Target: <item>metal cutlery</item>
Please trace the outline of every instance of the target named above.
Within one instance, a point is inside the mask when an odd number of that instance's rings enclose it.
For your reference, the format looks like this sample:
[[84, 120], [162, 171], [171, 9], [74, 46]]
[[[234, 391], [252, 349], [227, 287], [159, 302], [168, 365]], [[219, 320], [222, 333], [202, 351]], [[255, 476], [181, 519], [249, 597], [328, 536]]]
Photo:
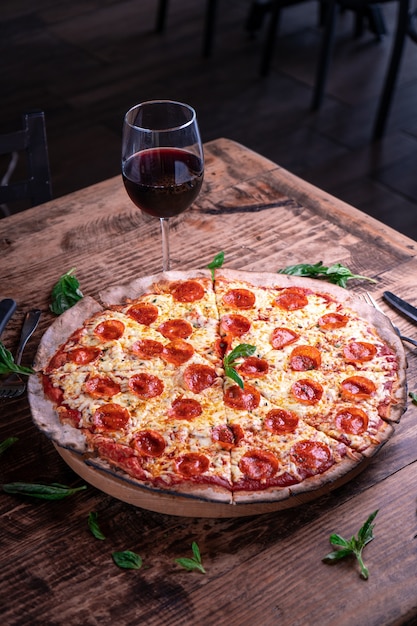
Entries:
[[13, 299], [9, 298], [5, 298], [0, 301], [0, 336], [5, 328], [8, 322], [12, 316], [16, 309], [16, 303]]
[[417, 308], [389, 291], [385, 291], [383, 294], [384, 299], [394, 308], [405, 316], [412, 321], [417, 323]]
[[[37, 327], [42, 312], [37, 308], [26, 313], [23, 324], [19, 343], [15, 358], [15, 364], [20, 365], [23, 354], [23, 352], [28, 341]], [[0, 382], [0, 398], [12, 398], [17, 397], [23, 394], [26, 388], [26, 382], [16, 373], [11, 373], [8, 377]]]
[[415, 340], [402, 334], [399, 328], [394, 325], [390, 319], [382, 310], [374, 299], [369, 292], [364, 292], [366, 293], [361, 294], [363, 300], [372, 306], [381, 313], [389, 320], [395, 331], [397, 333], [401, 340], [409, 343], [417, 347], [417, 340]]

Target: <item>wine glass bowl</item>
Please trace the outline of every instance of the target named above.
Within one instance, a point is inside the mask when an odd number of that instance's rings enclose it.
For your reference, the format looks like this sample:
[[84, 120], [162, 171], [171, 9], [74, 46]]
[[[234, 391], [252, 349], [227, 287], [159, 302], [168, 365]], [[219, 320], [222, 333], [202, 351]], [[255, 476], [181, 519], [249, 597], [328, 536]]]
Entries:
[[145, 213], [160, 219], [162, 232], [163, 256], [163, 271], [168, 270], [170, 265], [169, 252], [169, 224], [168, 219], [183, 212], [193, 203], [200, 191], [204, 174], [204, 163], [203, 150], [198, 127], [195, 110], [188, 104], [167, 100], [145, 102], [132, 107], [125, 115], [123, 126], [122, 151], [122, 175], [126, 191], [134, 204]]

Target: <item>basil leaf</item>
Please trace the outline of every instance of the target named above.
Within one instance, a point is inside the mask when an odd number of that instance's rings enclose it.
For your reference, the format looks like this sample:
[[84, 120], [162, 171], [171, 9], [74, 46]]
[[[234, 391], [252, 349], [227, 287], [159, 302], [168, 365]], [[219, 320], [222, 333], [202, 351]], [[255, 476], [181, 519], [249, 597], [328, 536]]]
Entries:
[[353, 279], [360, 279], [367, 280], [374, 283], [377, 282], [373, 279], [362, 275], [353, 274], [350, 269], [340, 263], [336, 263], [328, 267], [324, 266], [321, 260], [317, 264], [301, 264], [291, 265], [279, 270], [278, 273], [286, 274], [304, 277], [317, 278], [325, 278], [327, 281], [345, 288], [347, 287], [347, 281]]
[[416, 404], [417, 404], [417, 393], [415, 392], [411, 392], [410, 391], [409, 396], [412, 400], [413, 403]]
[[230, 365], [239, 358], [244, 358], [253, 355], [256, 351], [256, 346], [249, 344], [240, 344], [234, 348], [224, 359], [225, 364]]
[[57, 315], [59, 315], [73, 306], [78, 301], [84, 297], [79, 287], [79, 282], [73, 273], [76, 269], [72, 267], [66, 274], [62, 275], [58, 281], [54, 286], [51, 293], [51, 297], [52, 301], [50, 305], [50, 310]]
[[337, 561], [348, 556], [354, 555], [353, 554], [353, 550], [349, 548], [345, 548], [343, 549], [337, 550], [330, 553], [323, 558], [323, 561], [328, 562], [333, 561]]
[[4, 492], [11, 494], [16, 494], [34, 497], [36, 498], [48, 500], [59, 500], [87, 488], [86, 485], [76, 488], [71, 488], [57, 483], [47, 484], [35, 483], [13, 482], [14, 483], [3, 484], [2, 487]]
[[244, 388], [244, 384], [243, 379], [242, 379], [234, 368], [230, 366], [225, 366], [225, 375], [231, 379], [238, 384], [238, 386], [242, 389]]
[[187, 557], [175, 559], [175, 562], [188, 571], [197, 570], [204, 574], [207, 573], [202, 564], [200, 551], [197, 543], [193, 541], [192, 546], [192, 551], [195, 558], [187, 558]]
[[135, 569], [137, 570], [141, 568], [143, 562], [141, 556], [131, 551], [121, 551], [119, 552], [113, 552], [112, 555], [113, 560], [117, 566], [123, 569]]
[[332, 534], [329, 540], [332, 545], [337, 545], [347, 547], [351, 543], [339, 535], [335, 534]]
[[10, 351], [5, 348], [4, 344], [0, 341], [0, 374], [6, 374], [14, 372], [15, 373], [27, 375], [34, 373], [34, 370], [31, 368], [20, 366], [15, 364], [14, 359]]
[[98, 513], [96, 512], [90, 512], [89, 516], [88, 517], [88, 526], [91, 532], [95, 538], [101, 540], [105, 540], [106, 538], [105, 536], [100, 529], [99, 525], [98, 524]]
[[18, 439], [17, 437], [9, 437], [1, 442], [0, 445], [0, 456], [12, 445], [19, 440]]
[[211, 270], [212, 278], [214, 281], [214, 269], [222, 267], [224, 260], [225, 255], [223, 251], [219, 252], [214, 258], [212, 262], [207, 265], [207, 268]]

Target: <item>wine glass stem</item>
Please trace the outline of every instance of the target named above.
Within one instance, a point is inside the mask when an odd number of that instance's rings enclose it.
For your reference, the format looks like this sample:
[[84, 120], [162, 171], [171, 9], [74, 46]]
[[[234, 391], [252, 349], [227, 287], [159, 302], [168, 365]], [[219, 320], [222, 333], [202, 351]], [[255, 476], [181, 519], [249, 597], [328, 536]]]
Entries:
[[163, 271], [167, 271], [170, 270], [170, 258], [169, 235], [169, 220], [166, 218], [160, 218], [162, 239], [162, 247], [163, 267]]

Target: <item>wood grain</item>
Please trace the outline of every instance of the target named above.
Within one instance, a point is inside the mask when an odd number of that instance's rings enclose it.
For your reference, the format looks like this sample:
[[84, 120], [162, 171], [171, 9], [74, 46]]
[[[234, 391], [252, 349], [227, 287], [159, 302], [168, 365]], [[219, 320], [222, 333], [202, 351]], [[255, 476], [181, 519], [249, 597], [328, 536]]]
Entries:
[[[417, 620], [415, 584], [417, 431], [416, 408], [411, 402], [394, 434], [359, 476], [333, 492], [293, 509], [240, 518], [213, 518], [183, 517], [148, 511], [116, 499], [92, 487], [60, 502], [35, 501], [2, 493], [0, 498], [2, 622], [8, 626], [33, 625], [97, 626], [142, 624], [159, 625], [217, 624], [248, 625], [364, 624], [372, 626], [410, 624]], [[204, 267], [221, 248], [226, 252], [225, 267], [271, 272], [292, 262], [344, 262], [355, 272], [377, 279], [376, 285], [352, 280], [351, 290], [370, 289], [386, 312], [390, 309], [380, 299], [386, 288], [417, 304], [416, 243], [297, 178], [275, 164], [234, 142], [222, 139], [206, 144], [207, 170], [203, 191], [195, 206], [174, 224], [172, 235], [173, 269]], [[61, 274], [75, 266], [84, 294], [96, 295], [103, 287], [160, 271], [161, 255], [158, 223], [142, 218], [127, 198], [120, 178], [113, 178], [37, 208], [0, 221], [0, 297], [14, 297], [19, 306], [1, 340], [14, 351], [25, 309], [37, 306], [44, 311], [39, 328], [28, 344], [25, 362], [30, 363], [42, 334], [54, 318], [48, 309], [51, 287]], [[83, 482], [60, 457], [52, 444], [32, 424], [26, 396], [0, 402], [0, 441], [12, 435], [20, 439], [0, 457], [1, 481], [51, 481], [77, 486]], [[330, 549], [328, 538], [332, 531], [351, 537], [374, 509], [379, 509], [373, 540], [363, 553], [371, 575], [367, 582], [360, 579], [356, 562], [350, 559], [331, 567], [320, 561]], [[112, 551], [131, 549], [143, 556], [144, 566], [140, 571], [119, 570], [112, 560]], [[198, 541], [207, 575], [182, 570], [174, 559], [191, 555], [191, 541]], [[409, 389], [416, 392], [417, 353], [407, 347]], [[88, 530], [87, 517], [94, 510], [107, 540], [97, 541]], [[414, 326], [390, 310], [391, 317], [404, 333], [415, 334]]]

